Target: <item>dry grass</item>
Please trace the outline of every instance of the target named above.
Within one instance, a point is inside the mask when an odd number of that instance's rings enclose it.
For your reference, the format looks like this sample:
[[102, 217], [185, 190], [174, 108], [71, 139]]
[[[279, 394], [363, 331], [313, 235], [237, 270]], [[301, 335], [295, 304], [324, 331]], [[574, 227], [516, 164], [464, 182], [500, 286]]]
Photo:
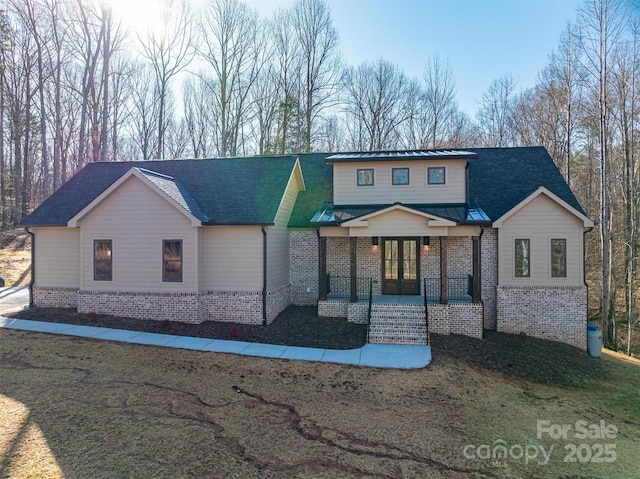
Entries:
[[5, 278], [5, 286], [27, 286], [30, 281], [31, 249], [31, 240], [28, 234], [22, 229], [14, 229], [0, 232], [0, 277]]
[[[515, 362], [506, 354], [497, 360], [483, 346], [492, 349], [502, 336], [507, 343], [521, 339], [498, 334], [484, 341], [452, 337], [434, 337], [434, 363], [422, 370], [402, 371], [266, 359], [130, 345], [0, 329], [2, 386], [0, 421], [0, 469], [2, 477], [133, 478], [211, 478], [355, 477], [397, 478], [568, 477], [629, 478], [638, 474], [637, 439], [640, 435], [640, 364], [611, 357], [585, 361], [584, 352], [542, 341], [522, 340], [517, 349], [526, 357], [540, 356], [529, 364], [533, 369], [545, 364], [553, 368], [554, 354], [560, 354], [562, 374], [532, 374], [538, 381], [527, 380], [526, 361]], [[492, 444], [500, 438], [510, 444], [542, 444], [549, 447], [553, 441], [536, 439], [536, 421], [540, 418], [567, 425], [581, 419], [596, 423], [602, 420], [616, 425], [620, 432], [614, 441], [617, 460], [611, 464], [563, 463], [565, 442], [559, 441], [548, 465], [525, 464], [523, 460], [509, 460], [498, 468], [488, 460], [464, 459], [464, 445]], [[495, 366], [503, 360], [514, 362], [511, 368]]]

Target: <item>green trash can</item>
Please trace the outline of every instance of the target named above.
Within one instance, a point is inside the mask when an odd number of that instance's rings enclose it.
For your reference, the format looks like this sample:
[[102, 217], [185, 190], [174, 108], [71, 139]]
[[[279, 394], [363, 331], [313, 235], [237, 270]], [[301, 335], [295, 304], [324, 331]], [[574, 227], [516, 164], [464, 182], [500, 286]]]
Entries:
[[602, 335], [598, 328], [596, 324], [588, 324], [587, 337], [587, 348], [588, 354], [592, 357], [600, 357], [602, 352]]

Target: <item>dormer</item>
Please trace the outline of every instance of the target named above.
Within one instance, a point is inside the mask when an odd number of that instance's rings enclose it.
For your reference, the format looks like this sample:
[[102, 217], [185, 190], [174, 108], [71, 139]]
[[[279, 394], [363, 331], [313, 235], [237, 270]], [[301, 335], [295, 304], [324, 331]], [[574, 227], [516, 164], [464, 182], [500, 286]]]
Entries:
[[396, 151], [335, 154], [327, 157], [325, 162], [333, 164], [333, 205], [368, 205], [401, 203], [406, 204], [466, 204], [468, 199], [467, 174], [468, 161], [478, 158], [476, 153], [459, 150], [413, 150], [409, 151]]

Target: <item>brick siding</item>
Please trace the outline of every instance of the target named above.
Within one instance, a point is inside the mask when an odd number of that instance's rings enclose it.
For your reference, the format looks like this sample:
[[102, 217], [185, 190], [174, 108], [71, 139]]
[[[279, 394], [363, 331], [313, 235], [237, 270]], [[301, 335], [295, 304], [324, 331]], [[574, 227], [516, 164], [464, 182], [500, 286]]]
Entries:
[[582, 349], [586, 349], [587, 301], [587, 290], [586, 286], [574, 287], [527, 287], [497, 286], [497, 329], [501, 332], [516, 334], [522, 333], [531, 336], [560, 342], [572, 345]]
[[291, 303], [300, 306], [311, 306], [316, 305], [319, 294], [318, 275], [319, 248], [317, 234], [315, 230], [309, 230], [305, 231], [290, 231], [289, 236], [289, 263], [290, 267], [289, 271], [291, 287]]
[[481, 268], [482, 290], [481, 294], [484, 307], [484, 329], [496, 330], [496, 290], [498, 278], [498, 240], [497, 229], [488, 228], [484, 230], [481, 240]]

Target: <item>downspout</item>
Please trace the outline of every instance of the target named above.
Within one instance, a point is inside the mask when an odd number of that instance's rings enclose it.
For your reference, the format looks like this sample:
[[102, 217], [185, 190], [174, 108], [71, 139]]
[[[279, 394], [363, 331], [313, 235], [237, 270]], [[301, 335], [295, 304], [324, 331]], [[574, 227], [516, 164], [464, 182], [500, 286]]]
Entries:
[[265, 227], [261, 225], [261, 229], [263, 236], [263, 277], [262, 300], [262, 325], [265, 326], [267, 325], [267, 233]]
[[25, 230], [31, 237], [31, 277], [29, 285], [29, 306], [33, 307], [34, 303], [33, 298], [33, 288], [35, 281], [35, 234], [28, 229], [26, 226]]
[[585, 287], [587, 287], [587, 297], [588, 295], [588, 285], [586, 281], [586, 234], [590, 233], [594, 228], [596, 223], [594, 221], [594, 226], [587, 228], [583, 233], [583, 282]]

